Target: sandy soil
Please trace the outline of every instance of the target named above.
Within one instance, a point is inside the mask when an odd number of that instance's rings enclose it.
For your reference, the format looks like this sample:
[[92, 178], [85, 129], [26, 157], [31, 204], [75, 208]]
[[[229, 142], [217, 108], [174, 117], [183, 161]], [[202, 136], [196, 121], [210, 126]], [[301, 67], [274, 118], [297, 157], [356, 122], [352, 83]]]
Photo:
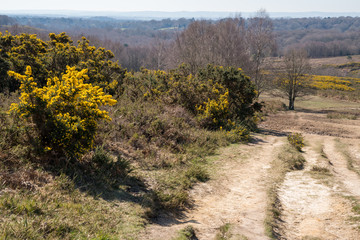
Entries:
[[[352, 202], [345, 196], [350, 196], [360, 200], [360, 176], [347, 168], [347, 159], [337, 145], [339, 141], [349, 147], [349, 153], [355, 162], [355, 168], [360, 165], [360, 120], [327, 119], [325, 113], [312, 111], [298, 112], [284, 112], [271, 116], [259, 126], [263, 129], [263, 134], [255, 135], [255, 142], [245, 145], [236, 145], [223, 149], [219, 154], [217, 162], [217, 174], [209, 181], [195, 186], [190, 193], [193, 203], [193, 207], [183, 212], [181, 216], [162, 215], [142, 233], [140, 239], [171, 239], [176, 236], [178, 231], [188, 225], [192, 225], [195, 229], [197, 238], [206, 240], [215, 238], [220, 226], [229, 223], [233, 226], [232, 233], [239, 237], [247, 237], [247, 239], [268, 239], [265, 234], [264, 223], [267, 200], [268, 169], [278, 150], [284, 142], [284, 134], [291, 132], [302, 132], [305, 138], [306, 146], [303, 150], [303, 155], [307, 161], [304, 170], [288, 172], [284, 181], [278, 189], [278, 195], [280, 202], [281, 220], [278, 224], [281, 239], [360, 239], [360, 234], [358, 226], [348, 220], [355, 215], [352, 211]], [[313, 166], [326, 167], [330, 172], [325, 176], [313, 174]]]
[[212, 180], [206, 183], [198, 184], [190, 193], [194, 204], [193, 208], [186, 211], [182, 217], [163, 216], [157, 219], [156, 223], [149, 226], [141, 239], [170, 239], [176, 235], [177, 231], [188, 225], [192, 225], [196, 230], [196, 235], [198, 239], [214, 239], [220, 226], [229, 223], [233, 226], [232, 235], [244, 236], [250, 239], [267, 239], [264, 232], [264, 224], [266, 204], [267, 204], [266, 191], [267, 171], [277, 148], [284, 142], [279, 140], [278, 137], [270, 136], [256, 136], [255, 143], [251, 143], [247, 145], [237, 145], [224, 149], [221, 153], [218, 163], [219, 169], [216, 177]]
[[[281, 204], [281, 210], [282, 214], [281, 219], [283, 221], [280, 225], [282, 239], [346, 239], [360, 239], [360, 233], [355, 228], [348, 220], [354, 215], [351, 210], [352, 206], [350, 201], [343, 197], [346, 195], [357, 196], [360, 189], [356, 184], [360, 184], [358, 176], [346, 168], [346, 162], [334, 148], [334, 138], [325, 136], [311, 135], [305, 135], [305, 138], [311, 145], [304, 148], [304, 156], [307, 161], [305, 169], [300, 171], [290, 172], [287, 174], [285, 180], [279, 190], [279, 197]], [[310, 173], [314, 166], [318, 166], [327, 167], [334, 176], [323, 177], [328, 181], [322, 181], [312, 177]], [[320, 141], [323, 141], [325, 153], [333, 165], [328, 162], [328, 167], [320, 163], [320, 153], [313, 150], [314, 144]]]
[[[360, 239], [360, 233], [355, 224], [348, 220], [355, 215], [352, 211], [352, 202], [344, 196], [349, 196], [360, 199], [360, 179], [358, 174], [347, 168], [347, 161], [341, 149], [336, 146], [337, 142], [342, 142], [344, 147], [352, 145], [350, 153], [357, 162], [360, 143], [360, 120], [328, 119], [323, 112], [284, 112], [271, 117], [271, 121], [265, 122], [262, 126], [273, 131], [300, 132], [304, 135], [306, 146], [302, 151], [306, 161], [305, 169], [288, 173], [278, 191], [281, 209], [281, 221], [279, 225], [281, 239]], [[323, 167], [329, 169], [329, 176], [314, 177], [311, 173], [314, 166]]]

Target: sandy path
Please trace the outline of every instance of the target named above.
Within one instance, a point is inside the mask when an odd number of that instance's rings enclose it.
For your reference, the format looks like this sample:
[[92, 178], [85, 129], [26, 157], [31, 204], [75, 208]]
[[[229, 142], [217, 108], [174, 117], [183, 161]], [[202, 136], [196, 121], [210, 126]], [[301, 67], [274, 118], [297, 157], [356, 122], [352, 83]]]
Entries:
[[267, 239], [264, 233], [264, 223], [267, 200], [266, 189], [267, 172], [276, 150], [282, 143], [277, 136], [257, 136], [257, 143], [245, 145], [235, 145], [229, 148], [224, 149], [219, 160], [218, 176], [206, 183], [198, 184], [190, 193], [194, 203], [193, 209], [187, 211], [181, 219], [176, 219], [164, 216], [158, 219], [157, 224], [153, 224], [148, 227], [143, 235], [142, 239], [170, 239], [175, 236], [177, 231], [188, 225], [192, 225], [196, 230], [196, 236], [201, 240], [205, 240], [214, 239], [218, 231], [219, 227], [227, 223], [233, 224], [232, 233], [239, 236], [245, 236], [249, 239]]
[[[299, 171], [288, 172], [285, 179], [278, 192], [282, 208], [282, 216], [281, 218], [284, 222], [282, 229], [282, 237], [285, 239], [300, 239], [306, 236], [319, 237], [324, 236], [324, 220], [326, 217], [327, 213], [331, 213], [331, 191], [328, 187], [318, 183], [305, 172], [316, 164], [316, 160], [317, 154], [309, 147], [304, 148], [304, 149], [304, 156], [307, 162], [305, 170]], [[328, 235], [326, 239], [330, 239]]]
[[[351, 240], [360, 239], [360, 233], [349, 219], [354, 216], [352, 209], [352, 202], [343, 196], [351, 196], [360, 200], [360, 177], [354, 172], [348, 169], [346, 159], [336, 146], [337, 137], [342, 142], [351, 145], [350, 152], [357, 162], [356, 166], [360, 169], [360, 120], [332, 120], [326, 119], [326, 115], [318, 113], [290, 112], [286, 112], [270, 117], [270, 120], [262, 124], [262, 128], [269, 129], [269, 133], [300, 132], [304, 134], [307, 144], [304, 150], [303, 155], [307, 162], [304, 170], [288, 172], [278, 190], [278, 197], [280, 202], [281, 220], [278, 227], [281, 239], [314, 239], [333, 240], [338, 239]], [[271, 162], [277, 155], [277, 151], [283, 143], [281, 138], [273, 135], [263, 136], [258, 135], [256, 143], [245, 145], [236, 145], [223, 149], [219, 156], [217, 174], [212, 180], [195, 186], [190, 193], [194, 203], [193, 208], [184, 212], [182, 217], [160, 216], [155, 223], [148, 226], [145, 230], [140, 239], [159, 239], [166, 240], [174, 238], [178, 231], [191, 224], [196, 230], [196, 236], [201, 240], [212, 240], [219, 231], [219, 227], [227, 223], [232, 225], [232, 233], [239, 237], [247, 237], [247, 239], [268, 239], [264, 233], [264, 222], [267, 197], [266, 192], [268, 181], [268, 171]], [[331, 174], [325, 177], [318, 178], [314, 176], [313, 166], [319, 166], [329, 168]], [[327, 159], [320, 155], [319, 144], [324, 146], [323, 151]]]
[[[345, 195], [360, 197], [360, 180], [357, 174], [347, 169], [346, 160], [336, 149], [334, 137], [306, 134], [305, 137], [309, 145], [305, 147], [303, 155], [307, 162], [304, 170], [291, 172], [287, 173], [284, 181], [278, 191], [282, 214], [280, 227], [281, 239], [322, 239], [327, 240], [336, 239], [353, 240], [360, 239], [360, 232], [356, 230], [354, 225], [348, 220], [355, 214], [351, 211], [352, 206], [351, 202], [343, 197]], [[313, 166], [324, 166], [324, 162], [320, 162], [321, 157], [319, 152], [314, 150], [321, 141], [326, 155], [333, 165], [327, 164], [333, 176], [328, 177], [331, 179], [332, 184], [325, 184], [325, 182], [312, 177], [310, 173]], [[358, 139], [354, 139], [351, 141], [358, 141]]]

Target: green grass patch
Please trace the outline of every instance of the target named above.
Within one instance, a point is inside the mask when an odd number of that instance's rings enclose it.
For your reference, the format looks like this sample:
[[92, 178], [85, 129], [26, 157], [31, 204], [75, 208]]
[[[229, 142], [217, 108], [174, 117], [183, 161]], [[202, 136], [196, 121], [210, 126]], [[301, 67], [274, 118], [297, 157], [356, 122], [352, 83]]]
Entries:
[[234, 233], [234, 229], [235, 227], [234, 225], [229, 223], [226, 223], [219, 227], [219, 228], [218, 232], [215, 237], [214, 240], [248, 240], [248, 238], [246, 236]]
[[229, 239], [233, 236], [232, 235], [229, 231], [231, 227], [231, 224], [229, 223], [227, 223], [219, 227], [219, 233], [216, 234], [215, 239], [216, 240], [224, 240]]
[[360, 230], [360, 204], [358, 199], [353, 196], [346, 196], [343, 198], [345, 198], [351, 201], [352, 207], [352, 211], [354, 214], [354, 216], [351, 216], [349, 219], [350, 222], [355, 224], [357, 225], [357, 229]]
[[61, 179], [46, 187], [37, 191], [9, 192], [1, 195], [0, 200], [0, 236], [5, 239], [126, 239], [133, 238], [137, 232], [143, 228], [145, 212], [139, 204], [132, 202], [124, 202], [116, 199], [109, 201], [83, 193], [78, 190], [73, 190], [63, 189], [65, 180]]
[[306, 109], [315, 110], [341, 109], [343, 110], [346, 109], [359, 108], [359, 104], [355, 102], [351, 102], [337, 99], [333, 99], [320, 96], [305, 96], [307, 97], [302, 97], [298, 98], [295, 102], [295, 107]]
[[176, 237], [171, 240], [193, 240], [197, 239], [194, 228], [190, 225], [189, 225], [179, 231]]
[[327, 114], [327, 118], [332, 119], [344, 119], [355, 120], [357, 119], [357, 115], [356, 114], [344, 113], [336, 112], [332, 112]]

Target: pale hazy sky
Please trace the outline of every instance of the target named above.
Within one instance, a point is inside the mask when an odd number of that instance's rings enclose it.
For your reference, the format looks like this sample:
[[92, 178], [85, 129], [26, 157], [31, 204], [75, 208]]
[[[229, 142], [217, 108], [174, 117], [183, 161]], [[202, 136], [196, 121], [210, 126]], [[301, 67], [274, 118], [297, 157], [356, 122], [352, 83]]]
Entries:
[[305, 12], [309, 11], [330, 12], [360, 12], [360, 0], [174, 0], [108, 0], [21, 0], [0, 0], [0, 10], [68, 10], [113, 11], [219, 11], [242, 12], [254, 12], [262, 8], [266, 9], [269, 12]]

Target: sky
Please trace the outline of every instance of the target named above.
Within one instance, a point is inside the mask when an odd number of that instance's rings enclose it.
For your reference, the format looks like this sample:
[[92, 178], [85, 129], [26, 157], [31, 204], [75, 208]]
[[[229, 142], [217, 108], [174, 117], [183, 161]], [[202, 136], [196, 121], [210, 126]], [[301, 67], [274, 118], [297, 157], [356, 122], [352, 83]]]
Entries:
[[255, 12], [260, 9], [264, 9], [268, 12], [360, 12], [360, 0], [95, 0], [7, 0], [0, 0], [0, 11], [15, 10], [73, 10], [96, 11], [165, 11], [169, 12], [180, 11], [197, 11], [242, 12]]

